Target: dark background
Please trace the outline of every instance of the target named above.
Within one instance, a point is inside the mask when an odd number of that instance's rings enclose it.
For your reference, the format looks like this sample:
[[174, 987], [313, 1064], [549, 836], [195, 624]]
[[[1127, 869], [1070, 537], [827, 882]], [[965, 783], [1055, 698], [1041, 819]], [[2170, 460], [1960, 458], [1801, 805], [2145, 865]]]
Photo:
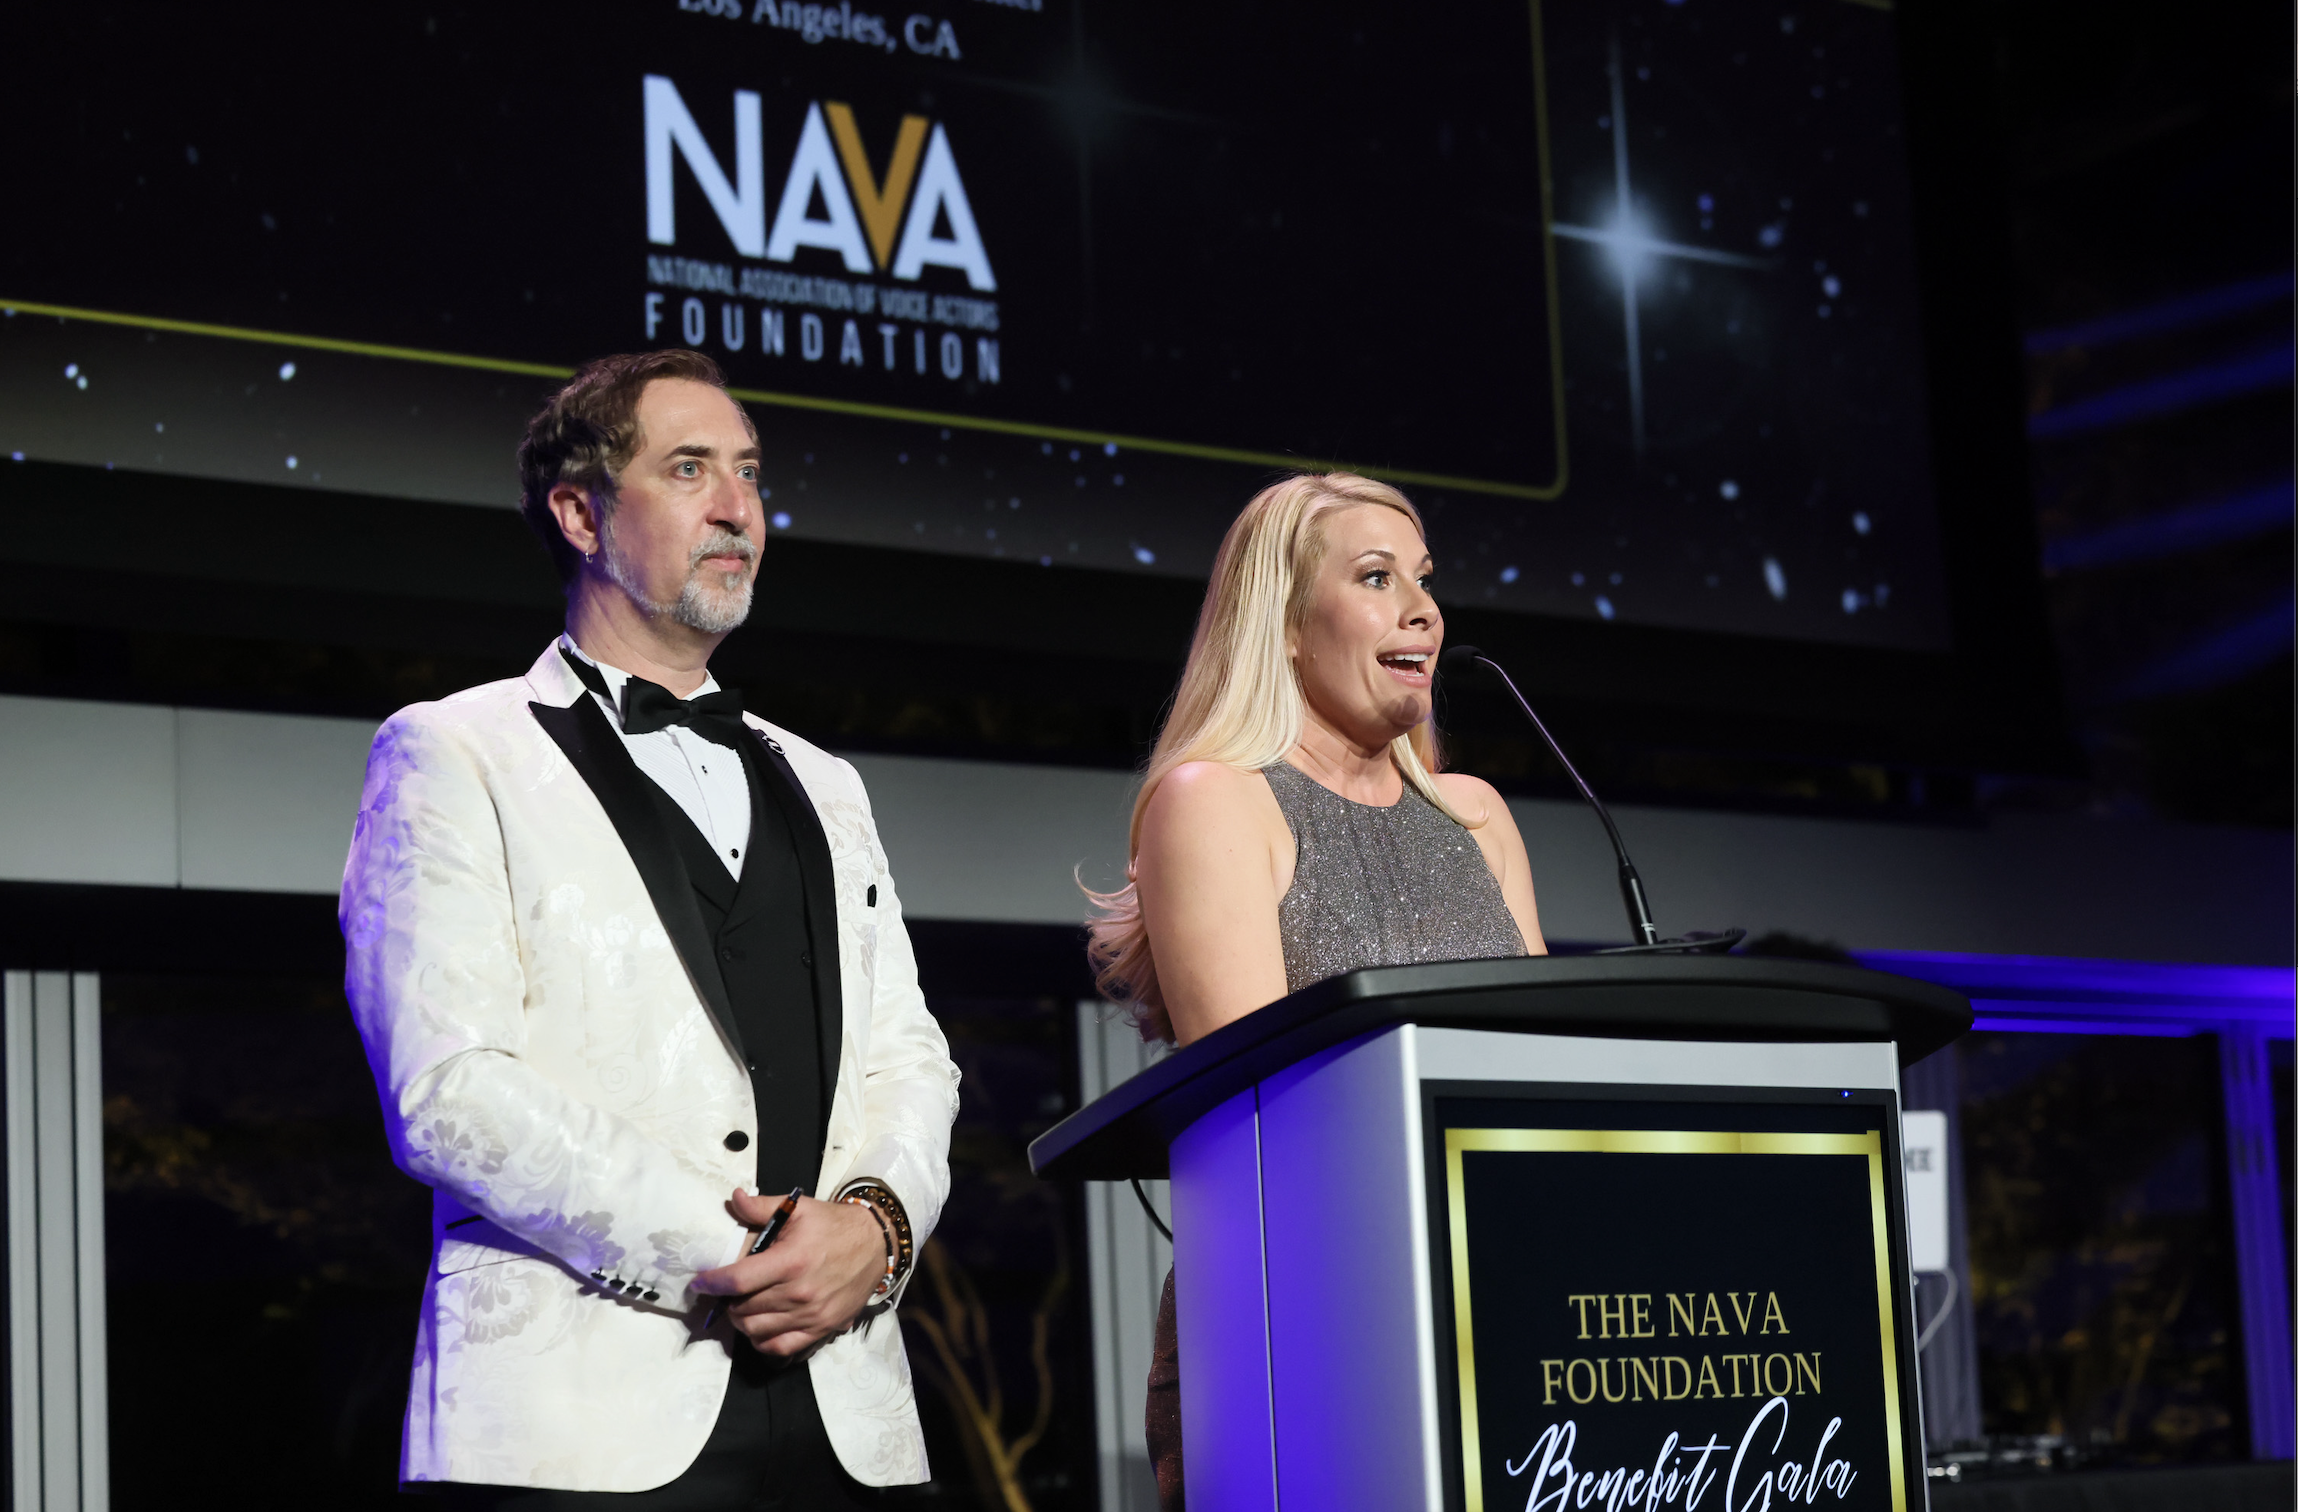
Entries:
[[[1159, 7], [1063, 1], [1040, 13], [974, 3], [947, 15], [968, 49], [956, 60], [826, 40], [653, 1], [529, 11], [399, 5], [345, 12], [269, 3], [216, 15], [142, 6], [42, 16], [23, 45], [35, 57], [101, 50], [108, 80], [100, 107], [65, 69], [20, 78], [0, 159], [28, 200], [80, 207], [0, 252], [0, 298], [547, 364], [678, 339], [685, 289], [662, 289], [665, 326], [645, 328], [648, 254], [741, 262], [682, 154], [674, 154], [676, 245], [647, 241], [640, 77], [669, 77], [722, 165], [732, 168], [734, 91], [758, 91], [769, 221], [809, 102], [846, 100], [879, 164], [905, 111], [945, 126], [998, 281], [994, 296], [936, 268], [917, 287], [996, 299], [1001, 381], [911, 372], [909, 325], [887, 372], [875, 316], [859, 317], [860, 366], [836, 360], [844, 315], [826, 315], [830, 355], [803, 361], [792, 309], [784, 355], [765, 355], [751, 304], [741, 351], [723, 349], [720, 294], [703, 297], [704, 340], [740, 387], [955, 415], [930, 430], [945, 475], [926, 483], [915, 424], [773, 412], [768, 483], [800, 536], [945, 550], [1194, 575], [1269, 465], [1330, 458], [1421, 474], [1423, 502], [1446, 507], [1440, 562], [1462, 597], [1545, 614], [1939, 653], [1950, 635], [1930, 477], [1919, 298], [1894, 18], [1831, 0], [1800, 22], [1645, 0], [1548, 0], [1545, 135], [1532, 5], [1231, 7], [1190, 28]], [[370, 451], [361, 438], [401, 412], [461, 409], [472, 375], [169, 332], [162, 340], [23, 312], [0, 347], [17, 422], [0, 439], [27, 456], [378, 493], [501, 502], [495, 458], [474, 450], [447, 484], [423, 445]], [[1636, 274], [1648, 325], [1632, 365], [1620, 340], [1621, 271], [1600, 247], [1548, 244], [1541, 187], [1552, 163], [1559, 221], [1614, 226], [1605, 67], [1610, 39], [1621, 46], [1632, 220], [1648, 236], [1739, 260], [1735, 267], [1663, 256]], [[1248, 467], [1134, 453], [1114, 466], [1033, 473], [1009, 439], [966, 429], [976, 417], [1247, 450]], [[1648, 437], [1624, 423], [1631, 365], [1650, 393]], [[791, 272], [849, 278], [837, 254], [800, 248]], [[246, 404], [226, 412], [192, 394], [237, 389], [252, 364]], [[1088, 454], [1104, 447], [1041, 433], [1026, 444]]]
[[[2006, 1434], [2056, 1434], [2107, 1459], [2138, 1463], [2237, 1458], [2246, 1452], [2239, 1316], [2230, 1240], [2216, 1040], [1980, 1033], [1960, 1043], [1973, 1308], [1978, 1327], [1986, 1430]], [[2276, 1082], [2286, 1102], [2287, 1068]]]
[[[1856, 812], [1956, 824], [2004, 806], [2289, 825], [2289, 370], [2248, 360], [2289, 343], [2289, 17], [2273, 7], [2217, 5], [2173, 17], [2135, 5], [1929, 1], [1898, 11], [1939, 509], [1956, 649], [1946, 655], [1862, 653], [1748, 637], [1695, 636], [1584, 616], [1613, 563], [1591, 556], [1576, 613], [1478, 615], [1497, 559], [1443, 494], [1427, 498], [1453, 637], [1502, 652], [1602, 791], [1640, 800]], [[890, 463], [914, 509], [860, 549], [792, 539], [758, 618], [724, 653], [760, 708], [811, 737], [851, 746], [1132, 765], [1153, 732], [1195, 612], [1196, 589], [1137, 563], [1202, 565], [1202, 540], [1266, 474], [1214, 464], [780, 412], [764, 415], [775, 498], [806, 532], [817, 502], [844, 511]], [[23, 462], [0, 466], [0, 684], [13, 691], [371, 715], [525, 667], [557, 618], [537, 549], [501, 514], [348, 494], [272, 458], [272, 487]], [[176, 160], [134, 158], [168, 136], [138, 102], [195, 87], [255, 147], [292, 153], [296, 118], [273, 107], [324, 86], [259, 46], [204, 74], [177, 59], [235, 45], [255, 23], [101, 4], [34, 17], [19, 49], [14, 131], [27, 234], [0, 249], [11, 287], [76, 245], [89, 255], [56, 276], [200, 298], [209, 248], [261, 243], [233, 276], [291, 315], [311, 292], [270, 286], [290, 261], [252, 202], [187, 199]], [[541, 381], [481, 374], [452, 407], [368, 413], [405, 458], [437, 440], [479, 455], [509, 502], [508, 446]], [[1511, 710], [1466, 687], [1444, 709], [1460, 763], [1516, 792], [1564, 789]], [[206, 402], [294, 438], [367, 360], [300, 354], [321, 387], [300, 399], [264, 349], [245, 348], [245, 369]], [[456, 195], [455, 175], [395, 161], [359, 183], [297, 186], [405, 214]], [[146, 176], [135, 200], [55, 178], [99, 147], [104, 178]], [[893, 548], [903, 539], [1013, 559], [1005, 573]], [[517, 72], [533, 60], [463, 50], [447, 78]], [[143, 439], [113, 458], [123, 472], [178, 453], [139, 416]], [[2081, 424], [2026, 441], [2020, 426], [2072, 408]], [[1021, 575], [1038, 558], [1136, 566]], [[334, 57], [308, 16], [277, 36]], [[1601, 271], [1596, 247], [1564, 243], [1559, 259]], [[391, 289], [428, 276], [436, 260], [393, 268]], [[21, 317], [0, 322], [0, 347], [25, 339]], [[486, 246], [510, 240], [495, 203]], [[1146, 484], [1160, 508], [1119, 506]], [[124, 334], [155, 352], [183, 339]], [[1082, 517], [1055, 496], [1095, 500]]]
[[2187, 10], [2029, 0], [1999, 9], [1974, 51], [1986, 60], [1986, 93], [2002, 122], [1994, 150], [2005, 180], [2010, 234], [1998, 272], [2015, 290], [2027, 351], [2026, 406], [2035, 423], [2085, 401], [2105, 401], [2085, 422], [2034, 439], [2031, 469], [2051, 625], [2075, 729], [2088, 759], [2088, 787], [2004, 794], [2006, 800], [2284, 827], [2291, 823], [2291, 219], [2291, 13], [2280, 7], [2211, 3]]

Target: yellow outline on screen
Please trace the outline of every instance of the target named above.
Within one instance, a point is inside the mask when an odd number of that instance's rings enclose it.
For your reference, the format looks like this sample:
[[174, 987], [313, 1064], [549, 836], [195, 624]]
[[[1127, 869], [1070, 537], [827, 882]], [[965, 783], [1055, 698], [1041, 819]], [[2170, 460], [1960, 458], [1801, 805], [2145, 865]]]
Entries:
[[[1354, 472], [1398, 483], [1520, 499], [1551, 500], [1563, 491], [1560, 337], [1553, 352], [1560, 466], [1554, 484], [1540, 486], [1099, 431], [734, 386], [727, 392], [744, 403], [1093, 446], [1116, 445], [1121, 449], [1293, 471], [1322, 470]], [[561, 380], [573, 376], [570, 367], [467, 354], [29, 301], [0, 299], [0, 307], [16, 313], [302, 350], [314, 350], [386, 360]], [[1551, 240], [1549, 282], [1553, 309], [1553, 257]]]
[[1906, 1512], [1900, 1394], [1888, 1242], [1881, 1133], [1839, 1134], [1720, 1131], [1506, 1129], [1446, 1129], [1446, 1178], [1460, 1400], [1465, 1512], [1483, 1512], [1467, 1247], [1467, 1227], [1462, 1156], [1466, 1151], [1503, 1152], [1707, 1155], [1731, 1154], [1865, 1156], [1869, 1167], [1870, 1215], [1881, 1328], [1887, 1447], [1894, 1512]]

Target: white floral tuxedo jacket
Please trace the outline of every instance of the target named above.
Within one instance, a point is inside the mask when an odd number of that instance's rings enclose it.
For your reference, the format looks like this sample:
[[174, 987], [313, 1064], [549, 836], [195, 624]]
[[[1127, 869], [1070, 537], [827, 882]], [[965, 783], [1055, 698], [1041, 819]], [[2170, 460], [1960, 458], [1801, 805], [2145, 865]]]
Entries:
[[[636, 859], [582, 765], [578, 727], [613, 734], [553, 645], [526, 675], [400, 711], [374, 742], [340, 902], [349, 998], [370, 1059], [397, 1164], [434, 1189], [434, 1267], [426, 1288], [404, 1434], [402, 1479], [604, 1491], [640, 1491], [672, 1481], [694, 1461], [713, 1426], [731, 1367], [725, 1346], [697, 1332], [708, 1301], [689, 1290], [695, 1274], [736, 1258], [746, 1233], [727, 1212], [728, 1192], [755, 1180], [754, 1156], [726, 1149], [727, 1132], [756, 1128], [751, 1082], [708, 998], [725, 994], [706, 947], [662, 891], [661, 853]], [[811, 801], [829, 841], [843, 1028], [817, 1196], [864, 1175], [898, 1192], [922, 1247], [948, 1194], [947, 1152], [958, 1074], [921, 996], [899, 904], [860, 779], [848, 763], [752, 718]], [[889, 1314], [824, 1345], [807, 1365], [830, 1440], [848, 1473], [871, 1486], [924, 1481], [928, 1469], [899, 1327]]]

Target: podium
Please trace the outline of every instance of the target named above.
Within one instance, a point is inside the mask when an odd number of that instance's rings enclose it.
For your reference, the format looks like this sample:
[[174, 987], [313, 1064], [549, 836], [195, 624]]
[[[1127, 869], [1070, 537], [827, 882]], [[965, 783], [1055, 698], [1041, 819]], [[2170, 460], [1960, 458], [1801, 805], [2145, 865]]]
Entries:
[[1560, 1512], [1584, 1508], [1915, 1508], [1927, 1506], [1899, 1142], [1898, 1071], [1969, 1029], [1970, 1004], [1948, 989], [1851, 967], [1763, 957], [1624, 955], [1483, 960], [1364, 970], [1310, 986], [1180, 1050], [1048, 1130], [1029, 1150], [1044, 1179], [1170, 1179], [1186, 1483], [1191, 1512], [1273, 1508]]

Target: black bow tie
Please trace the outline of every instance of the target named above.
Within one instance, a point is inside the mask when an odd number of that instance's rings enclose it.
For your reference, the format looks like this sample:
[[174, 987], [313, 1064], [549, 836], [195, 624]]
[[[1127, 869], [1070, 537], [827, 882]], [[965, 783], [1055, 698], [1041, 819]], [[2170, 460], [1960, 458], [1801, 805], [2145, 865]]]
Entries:
[[[738, 750], [745, 727], [741, 719], [743, 704], [739, 691], [725, 688], [691, 699], [681, 699], [658, 684], [631, 675], [625, 682], [621, 712], [623, 731], [630, 736], [651, 733], [673, 726], [686, 726], [707, 740]], [[588, 690], [611, 702], [606, 681], [596, 666], [562, 651], [562, 655]]]
[[677, 725], [687, 726], [705, 738], [738, 750], [741, 733], [743, 704], [738, 691], [725, 688], [684, 701], [657, 684], [634, 676], [628, 679], [624, 688], [622, 716], [625, 734], [642, 735]]

